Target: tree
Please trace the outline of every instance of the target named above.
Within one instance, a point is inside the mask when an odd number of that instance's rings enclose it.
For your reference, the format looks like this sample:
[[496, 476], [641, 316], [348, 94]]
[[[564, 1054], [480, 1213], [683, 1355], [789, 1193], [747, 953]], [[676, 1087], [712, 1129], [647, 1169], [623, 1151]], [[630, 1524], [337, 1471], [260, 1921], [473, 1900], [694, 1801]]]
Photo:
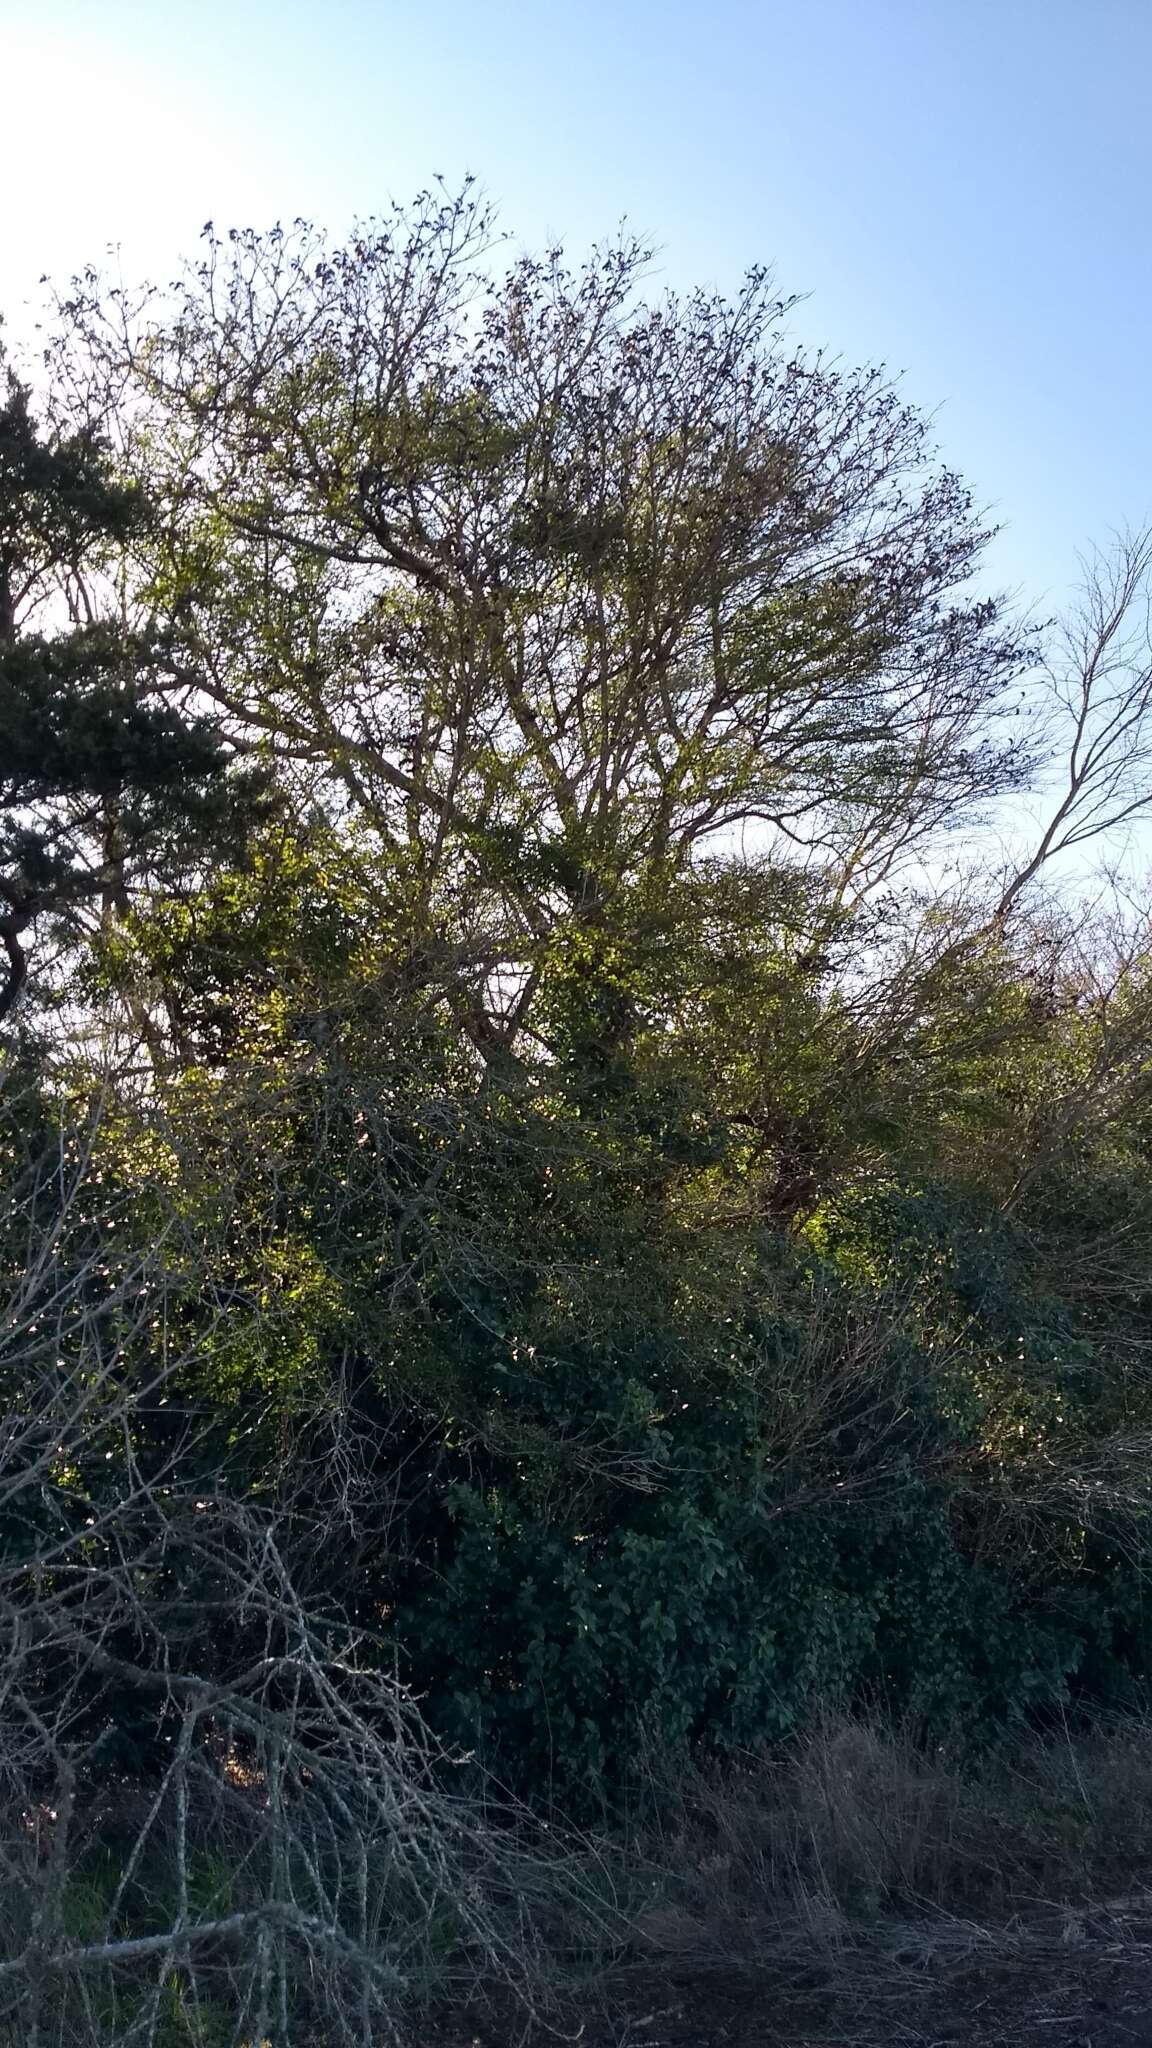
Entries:
[[72, 936], [86, 913], [109, 918], [125, 909], [135, 889], [194, 866], [224, 833], [233, 842], [256, 783], [229, 774], [234, 755], [215, 722], [170, 700], [175, 638], [153, 615], [134, 628], [126, 624], [115, 603], [126, 550], [144, 533], [149, 517], [145, 494], [116, 475], [98, 438], [87, 426], [38, 432], [27, 391], [8, 373], [0, 418], [0, 939], [8, 962], [0, 997], [0, 1021], [13, 1011], [28, 977], [27, 937], [39, 919]]
[[366, 879], [407, 922], [408, 943], [480, 1059], [500, 1063], [539, 1031], [551, 981], [578, 973], [601, 989], [594, 1039], [628, 1028], [613, 961], [664, 886], [686, 886], [705, 856], [739, 872], [741, 846], [774, 868], [818, 873], [817, 956], [829, 905], [885, 875], [1027, 771], [997, 727], [1029, 648], [998, 607], [969, 587], [983, 535], [956, 477], [931, 467], [925, 426], [876, 372], [849, 372], [795, 352], [782, 335], [787, 306], [758, 271], [731, 304], [705, 294], [643, 302], [644, 250], [627, 243], [570, 272], [558, 252], [488, 274], [488, 217], [468, 194], [370, 227], [335, 251], [307, 229], [215, 237], [172, 308], [82, 289], [68, 307], [75, 362], [130, 464], [135, 450], [165, 511], [157, 589], [187, 620], [198, 679], [238, 741], [266, 744], [303, 804], [322, 800], [346, 819]]
[[1098, 549], [1083, 563], [1084, 576], [1078, 603], [1058, 631], [1056, 644], [1041, 673], [1044, 713], [1056, 728], [1056, 755], [1063, 751], [1061, 784], [1033, 851], [1005, 882], [997, 913], [1004, 918], [1049, 862], [1133, 825], [1152, 809], [1152, 629], [1150, 625], [1152, 530], [1120, 534], [1110, 552]]

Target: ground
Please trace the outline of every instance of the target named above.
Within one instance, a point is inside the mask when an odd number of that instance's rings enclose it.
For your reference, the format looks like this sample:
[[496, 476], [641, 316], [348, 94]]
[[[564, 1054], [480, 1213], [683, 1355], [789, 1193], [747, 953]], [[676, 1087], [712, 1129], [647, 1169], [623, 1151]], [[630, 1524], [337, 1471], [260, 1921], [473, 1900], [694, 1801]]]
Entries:
[[1152, 2048], [1152, 1896], [1152, 1891], [1107, 1902], [1089, 1912], [1039, 1908], [1029, 1923], [1001, 1928], [997, 1934], [958, 1922], [930, 1930], [910, 1929], [906, 1952], [897, 1945], [870, 1959], [851, 1960], [816, 1983], [757, 1976], [755, 1970], [665, 1966], [627, 1972], [538, 2026], [526, 2025], [522, 2015], [474, 2012], [430, 2033], [439, 2048], [660, 2048], [957, 2048]]

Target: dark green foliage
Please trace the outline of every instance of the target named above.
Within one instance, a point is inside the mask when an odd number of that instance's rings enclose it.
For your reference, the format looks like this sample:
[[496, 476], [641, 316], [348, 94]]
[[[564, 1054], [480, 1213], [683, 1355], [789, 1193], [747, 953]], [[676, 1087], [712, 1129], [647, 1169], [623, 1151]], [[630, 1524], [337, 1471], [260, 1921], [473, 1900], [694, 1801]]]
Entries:
[[801, 1728], [820, 1703], [880, 1705], [942, 1735], [988, 1736], [1005, 1719], [1062, 1699], [1097, 1624], [1074, 1609], [1079, 1570], [1022, 1571], [1012, 1553], [979, 1558], [957, 1521], [961, 1477], [976, 1434], [943, 1411], [929, 1360], [898, 1340], [858, 1387], [841, 1384], [813, 1438], [771, 1408], [782, 1377], [811, 1401], [811, 1376], [830, 1371], [864, 1302], [813, 1300], [829, 1348], [814, 1358], [802, 1324], [778, 1324], [771, 1344], [730, 1373], [692, 1374], [654, 1414], [663, 1361], [633, 1343], [626, 1362], [610, 1355], [535, 1359], [541, 1386], [519, 1390], [522, 1408], [600, 1449], [621, 1474], [618, 1484], [582, 1482], [577, 1459], [485, 1458], [474, 1448], [458, 1481], [444, 1459], [433, 1498], [389, 1534], [413, 1559], [393, 1597], [408, 1669], [438, 1722], [500, 1773], [569, 1801], [619, 1785], [639, 1747], [754, 1748]]
[[116, 606], [115, 558], [144, 537], [150, 515], [141, 491], [116, 479], [105, 448], [91, 431], [42, 436], [31, 416], [27, 391], [10, 376], [0, 414], [0, 904], [0, 937], [8, 956], [7, 982], [0, 992], [0, 1019], [12, 1010], [28, 976], [25, 935], [40, 919], [72, 932], [87, 905], [124, 909], [142, 880], [172, 882], [211, 852], [239, 854], [263, 777], [229, 775], [232, 754], [216, 722], [183, 707], [195, 677], [182, 673], [178, 635], [151, 616], [133, 625]]

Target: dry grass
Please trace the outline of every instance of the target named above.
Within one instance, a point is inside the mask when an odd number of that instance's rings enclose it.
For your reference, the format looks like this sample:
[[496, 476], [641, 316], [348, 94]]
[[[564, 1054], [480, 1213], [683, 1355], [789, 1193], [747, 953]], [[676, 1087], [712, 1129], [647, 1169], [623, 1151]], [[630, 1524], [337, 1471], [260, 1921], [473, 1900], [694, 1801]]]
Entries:
[[694, 1967], [751, 1968], [804, 1976], [903, 1965], [922, 1968], [943, 1955], [1015, 1953], [1037, 1942], [1068, 1944], [1078, 1923], [1118, 1892], [1139, 1893], [1145, 1875], [1152, 1876], [1152, 1721], [1099, 1721], [1090, 1731], [1032, 1738], [966, 1769], [941, 1748], [926, 1749], [901, 1733], [830, 1716], [781, 1754], [721, 1767], [688, 1767], [648, 1784], [644, 1815], [626, 1849], [627, 1889], [648, 1894], [634, 1916], [642, 1952]]

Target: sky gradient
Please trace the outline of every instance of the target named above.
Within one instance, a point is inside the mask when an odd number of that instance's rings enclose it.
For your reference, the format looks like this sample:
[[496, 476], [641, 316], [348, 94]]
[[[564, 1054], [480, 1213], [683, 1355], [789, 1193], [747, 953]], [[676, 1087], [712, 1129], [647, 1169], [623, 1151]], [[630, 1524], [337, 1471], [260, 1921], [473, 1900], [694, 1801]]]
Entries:
[[935, 415], [940, 450], [1004, 527], [988, 567], [1039, 612], [1059, 603], [1076, 575], [1075, 552], [1113, 527], [1152, 518], [1152, 407], [1148, 394], [1152, 169], [1152, 0], [763, 0], [757, 4], [585, 0], [580, 7], [446, 0], [434, 7], [347, 0], [320, 5], [0, 0], [0, 44], [7, 84], [0, 144], [6, 202], [0, 240], [0, 304], [14, 333], [29, 329], [43, 271], [59, 278], [118, 243], [124, 275], [168, 275], [203, 223], [264, 225], [302, 213], [337, 228], [442, 174], [451, 185], [472, 171], [523, 244], [560, 236], [575, 250], [626, 221], [659, 246], [658, 278], [731, 286], [750, 262], [771, 261], [782, 290], [808, 294], [792, 323], [801, 339], [905, 373], [905, 393]]

